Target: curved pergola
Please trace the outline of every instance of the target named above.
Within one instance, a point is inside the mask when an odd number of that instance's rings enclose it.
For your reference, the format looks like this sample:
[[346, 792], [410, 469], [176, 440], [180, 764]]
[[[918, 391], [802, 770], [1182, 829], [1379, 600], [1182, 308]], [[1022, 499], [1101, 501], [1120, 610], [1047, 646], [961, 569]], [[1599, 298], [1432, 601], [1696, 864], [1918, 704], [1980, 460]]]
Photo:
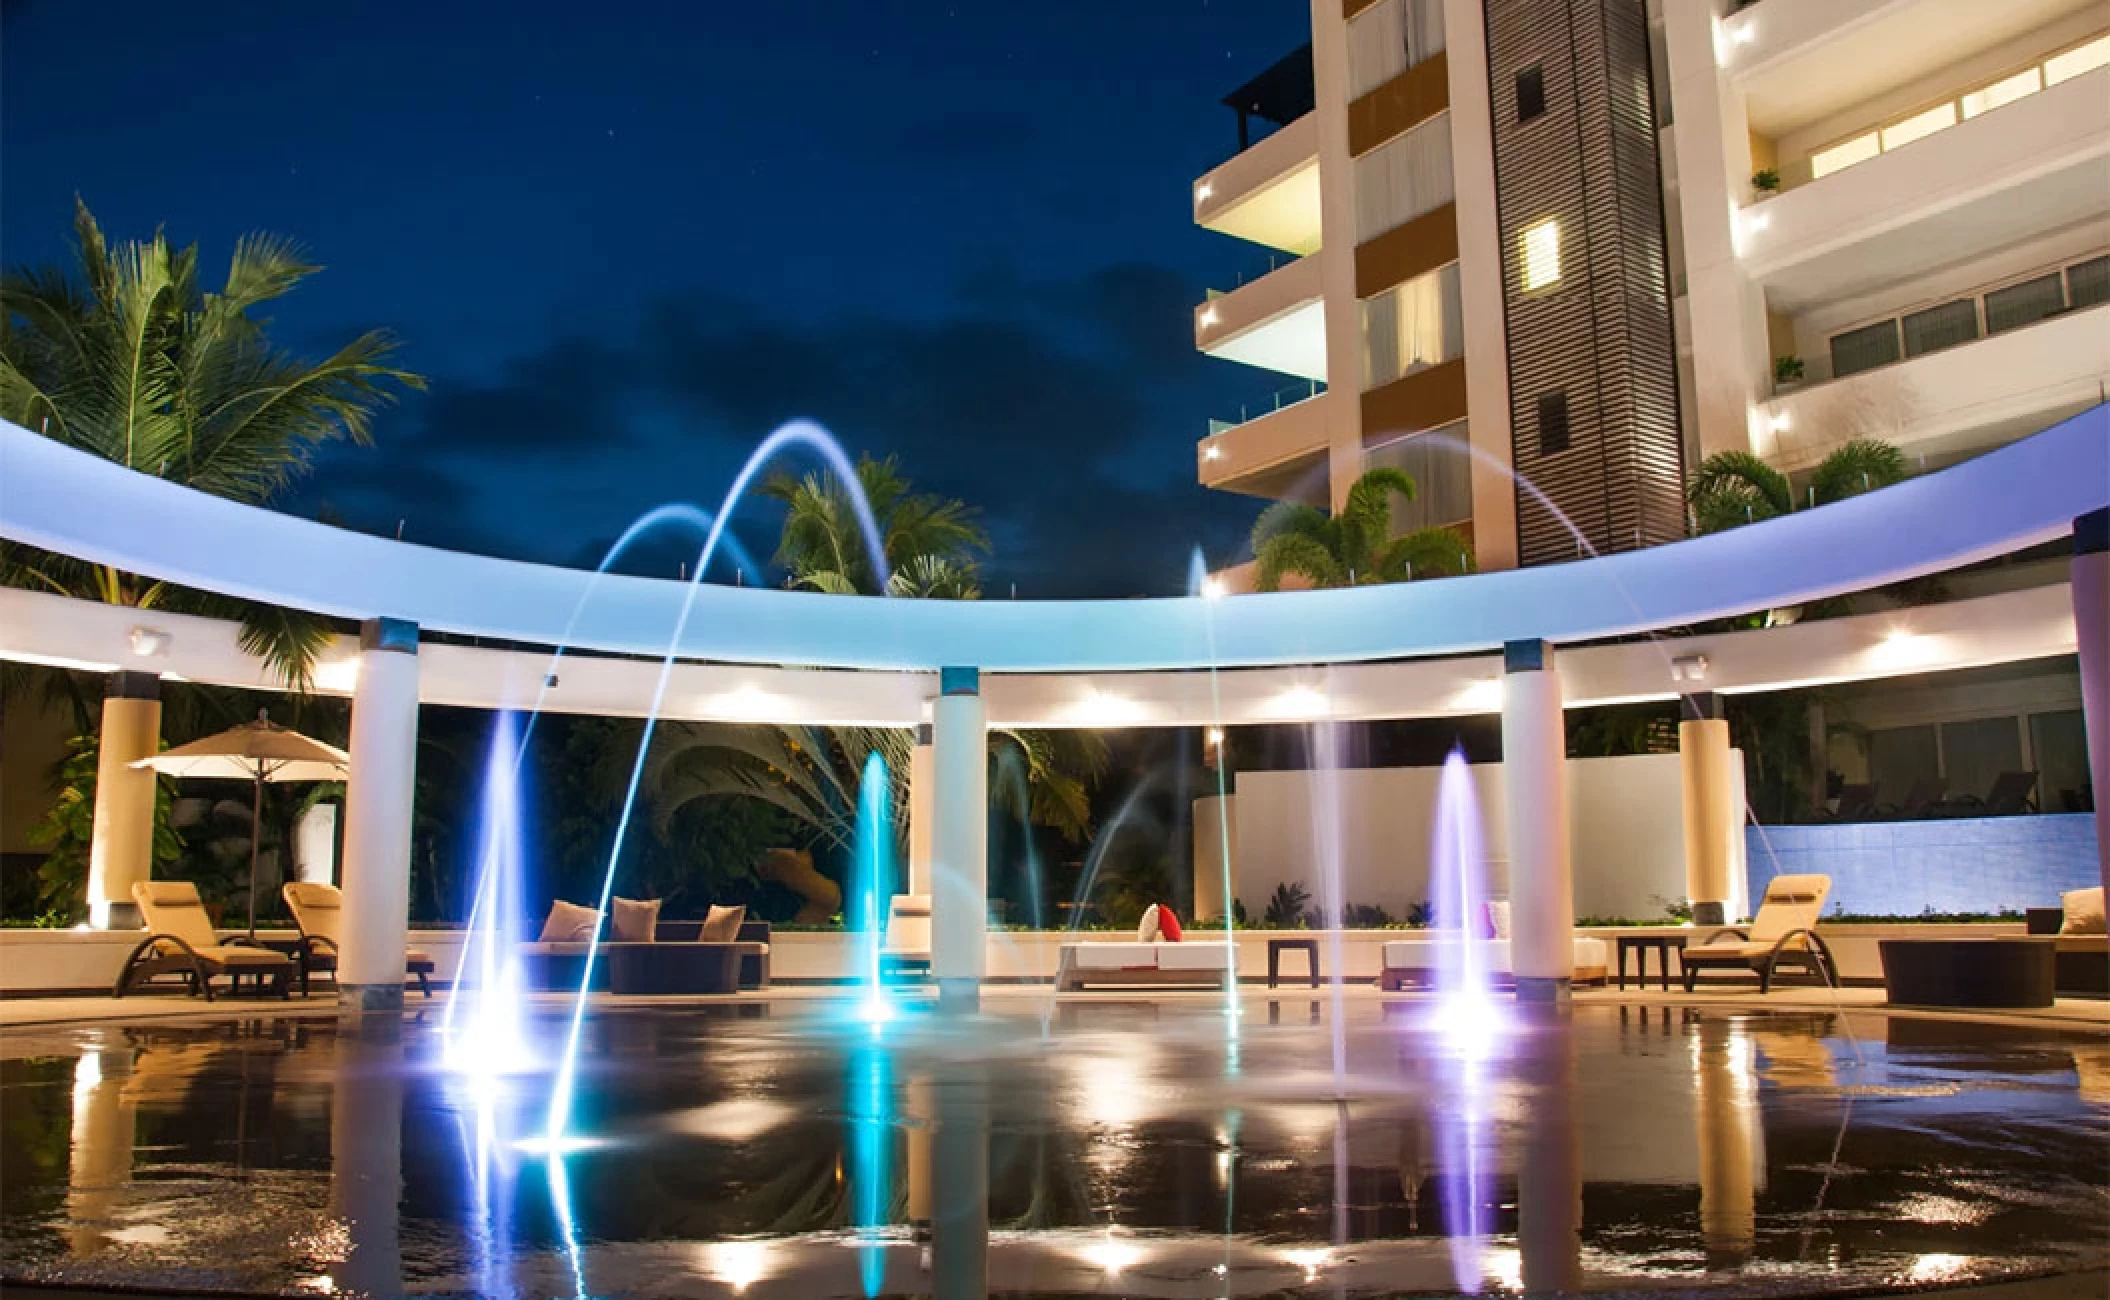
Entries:
[[605, 653], [663, 655], [677, 626], [681, 659], [921, 673], [960, 663], [991, 673], [1065, 673], [1339, 664], [1487, 651], [1510, 641], [1588, 642], [1833, 596], [1988, 559], [2065, 535], [2075, 518], [2110, 503], [2110, 407], [2099, 406], [2045, 431], [1962, 464], [1853, 499], [1709, 537], [1573, 563], [1406, 584], [1213, 600], [1194, 598], [1115, 601], [895, 601], [618, 576], [469, 555], [372, 537], [209, 496], [105, 461], [0, 422], [0, 537], [193, 587], [346, 618], [399, 618], [436, 631]]

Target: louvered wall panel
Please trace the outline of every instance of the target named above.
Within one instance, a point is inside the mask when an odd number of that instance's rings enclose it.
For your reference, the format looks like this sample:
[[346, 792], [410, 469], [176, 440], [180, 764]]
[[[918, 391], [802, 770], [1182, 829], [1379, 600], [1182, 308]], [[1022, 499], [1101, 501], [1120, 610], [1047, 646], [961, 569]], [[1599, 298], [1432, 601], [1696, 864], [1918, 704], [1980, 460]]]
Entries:
[[[1661, 193], [1654, 136], [1645, 18], [1641, 0], [1487, 0], [1486, 10], [1510, 376], [1514, 469], [1546, 495], [1560, 515], [1520, 485], [1517, 493], [1520, 560], [1527, 564], [1573, 559], [1581, 550], [1575, 531], [1596, 551], [1627, 550], [1684, 536], [1682, 449]], [[1523, 287], [1522, 232], [1550, 216], [1561, 223], [1561, 277], [1550, 286], [1528, 294]], [[1549, 454], [1540, 447], [1539, 398], [1558, 390], [1566, 393], [1569, 430], [1567, 449]], [[1547, 109], [1529, 122], [1516, 121], [1516, 74], [1536, 63], [1543, 71]]]

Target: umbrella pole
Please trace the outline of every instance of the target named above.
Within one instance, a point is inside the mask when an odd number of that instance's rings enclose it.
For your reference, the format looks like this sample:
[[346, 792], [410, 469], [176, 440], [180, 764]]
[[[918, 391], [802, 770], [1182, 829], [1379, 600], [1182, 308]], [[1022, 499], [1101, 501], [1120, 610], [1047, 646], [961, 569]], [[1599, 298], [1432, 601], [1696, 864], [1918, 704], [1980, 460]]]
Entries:
[[256, 937], [256, 892], [258, 856], [262, 829], [261, 820], [261, 801], [263, 781], [263, 769], [259, 763], [254, 786], [252, 821], [252, 849], [248, 885], [248, 937], [253, 942]]

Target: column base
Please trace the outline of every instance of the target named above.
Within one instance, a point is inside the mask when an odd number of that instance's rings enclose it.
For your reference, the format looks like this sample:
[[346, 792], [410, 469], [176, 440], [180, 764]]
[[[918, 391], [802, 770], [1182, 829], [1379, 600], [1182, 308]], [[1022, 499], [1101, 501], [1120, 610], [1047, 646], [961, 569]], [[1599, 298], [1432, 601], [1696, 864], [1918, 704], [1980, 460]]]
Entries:
[[1692, 920], [1695, 926], [1707, 926], [1722, 927], [1728, 924], [1726, 917], [1727, 907], [1726, 902], [1712, 901], [1707, 902], [1695, 901], [1691, 904], [1692, 910]]
[[405, 988], [400, 982], [392, 984], [340, 984], [337, 988], [339, 1009], [356, 1012], [401, 1012], [405, 1003]]
[[114, 902], [107, 903], [107, 914], [101, 929], [108, 931], [140, 930], [144, 928], [144, 920], [137, 904], [130, 901]]
[[1517, 1002], [1541, 1005], [1562, 1005], [1572, 1001], [1572, 982], [1570, 977], [1528, 977], [1518, 976], [1515, 980], [1515, 998]]
[[943, 1012], [971, 1013], [979, 1010], [980, 1001], [980, 980], [976, 978], [941, 978], [936, 981], [938, 991], [937, 1008]]

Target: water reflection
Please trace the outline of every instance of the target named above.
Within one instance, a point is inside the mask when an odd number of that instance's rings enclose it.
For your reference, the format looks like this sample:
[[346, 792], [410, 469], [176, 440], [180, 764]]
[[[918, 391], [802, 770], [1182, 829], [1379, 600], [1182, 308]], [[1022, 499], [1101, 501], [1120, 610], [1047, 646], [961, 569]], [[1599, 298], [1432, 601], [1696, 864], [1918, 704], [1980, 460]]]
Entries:
[[535, 1127], [545, 1101], [531, 1079], [480, 1091], [431, 1066], [434, 1033], [421, 1024], [357, 1018], [209, 1028], [162, 1026], [8, 1040], [0, 1054], [0, 1257], [9, 1276], [170, 1287], [524, 1296], [1129, 1294], [1138, 1296], [1600, 1289], [1664, 1284], [1869, 1285], [2100, 1260], [2110, 1219], [2110, 1129], [2102, 1039], [1862, 1018], [1858, 1058], [1836, 1016], [1588, 1008], [1521, 1019], [1489, 1058], [1447, 1057], [1414, 1020], [1351, 1004], [1344, 1029], [1346, 1101], [1335, 1094], [1330, 1023], [1309, 1024], [1305, 998], [1276, 1024], [1253, 1007], [1234, 1068], [1215, 1009], [1175, 1002], [1078, 1004], [1043, 1043], [1037, 1014], [889, 1024], [885, 1034], [781, 1005], [769, 1019], [690, 1011], [612, 1012], [589, 1022], [579, 1115], [600, 1144], [559, 1161], [518, 1153], [511, 1139]]

